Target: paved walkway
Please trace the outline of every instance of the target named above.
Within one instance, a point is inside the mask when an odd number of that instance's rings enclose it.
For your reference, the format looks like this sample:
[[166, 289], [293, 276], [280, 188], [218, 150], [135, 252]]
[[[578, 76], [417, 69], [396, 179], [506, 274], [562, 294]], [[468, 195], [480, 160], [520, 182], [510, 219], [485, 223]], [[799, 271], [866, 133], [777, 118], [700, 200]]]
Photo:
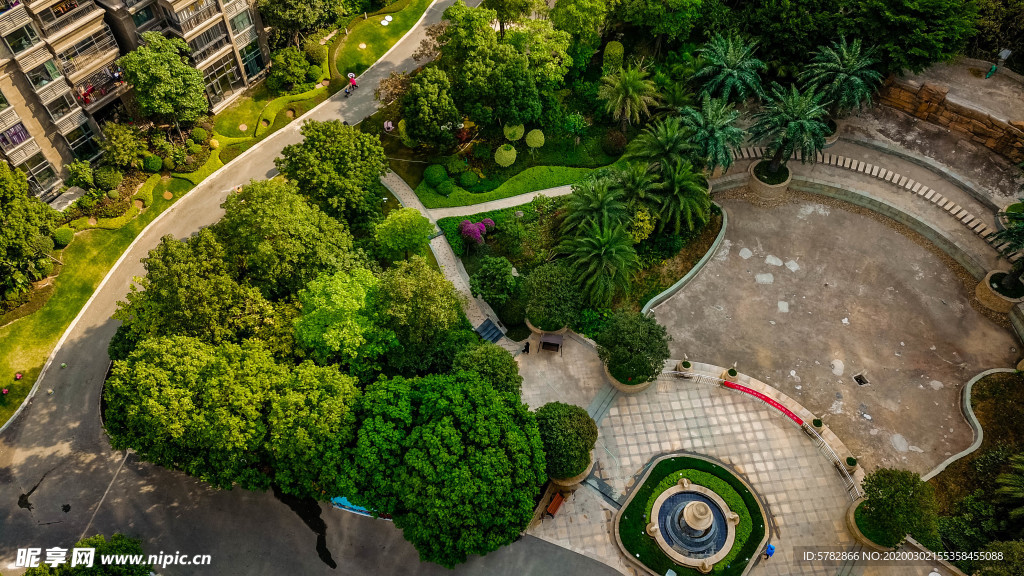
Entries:
[[447, 217], [464, 216], [527, 204], [537, 197], [543, 195], [549, 197], [563, 196], [572, 193], [572, 185], [566, 185], [523, 194], [507, 198], [466, 206], [448, 208], [428, 209], [429, 217], [435, 220]]

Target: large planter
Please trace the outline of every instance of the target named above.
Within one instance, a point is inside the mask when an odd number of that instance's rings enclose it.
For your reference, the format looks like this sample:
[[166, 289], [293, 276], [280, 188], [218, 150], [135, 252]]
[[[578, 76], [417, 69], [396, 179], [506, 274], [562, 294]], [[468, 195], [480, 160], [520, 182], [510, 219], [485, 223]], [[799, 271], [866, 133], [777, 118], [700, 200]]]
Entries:
[[986, 307], [994, 311], [1002, 313], [1008, 313], [1019, 303], [1024, 302], [1024, 298], [1011, 298], [1004, 296], [996, 291], [991, 285], [991, 279], [993, 275], [1004, 271], [994, 270], [989, 272], [981, 282], [976, 287], [975, 293], [978, 300]]
[[551, 477], [550, 480], [553, 484], [563, 487], [572, 487], [578, 485], [589, 476], [593, 469], [595, 464], [595, 460], [593, 456], [593, 451], [591, 451], [588, 466], [583, 472], [575, 476], [568, 478], [557, 478]]
[[568, 326], [564, 326], [558, 330], [552, 331], [546, 331], [536, 327], [526, 318], [524, 320], [526, 325], [530, 330], [532, 332], [536, 334], [565, 334], [568, 330]]
[[606, 366], [603, 366], [607, 377], [609, 381], [618, 391], [629, 394], [641, 392], [651, 387], [656, 380], [639, 384], [629, 384], [618, 381], [610, 372]]
[[769, 162], [766, 160], [752, 163], [748, 168], [748, 172], [750, 179], [748, 186], [753, 193], [760, 199], [771, 201], [782, 199], [784, 196], [792, 179], [792, 171], [787, 168], [788, 172], [788, 177], [784, 182], [777, 184], [768, 184], [758, 179], [755, 173], [755, 169], [761, 162]]
[[856, 523], [855, 514], [856, 510], [865, 499], [861, 498], [852, 503], [848, 508], [845, 516], [847, 527], [851, 535], [866, 548], [873, 551], [884, 552], [892, 550], [875, 543], [866, 537], [860, 530]]
[[1009, 225], [1009, 221], [1005, 213], [1011, 209], [1012, 207], [1022, 203], [1019, 202], [1015, 202], [1004, 205], [1002, 209], [998, 212], [996, 222], [996, 226], [998, 230], [1004, 230]]

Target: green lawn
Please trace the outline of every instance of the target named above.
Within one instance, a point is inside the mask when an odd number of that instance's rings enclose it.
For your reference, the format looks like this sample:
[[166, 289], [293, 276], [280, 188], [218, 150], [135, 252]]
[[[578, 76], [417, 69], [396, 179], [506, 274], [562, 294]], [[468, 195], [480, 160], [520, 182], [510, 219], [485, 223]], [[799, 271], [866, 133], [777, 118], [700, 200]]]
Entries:
[[[7, 326], [0, 329], [0, 373], [5, 375], [4, 386], [11, 391], [6, 397], [0, 397], [0, 424], [7, 421], [27, 395], [47, 358], [57, 341], [97, 287], [107, 272], [137, 235], [158, 215], [193, 186], [186, 181], [175, 178], [158, 184], [154, 190], [152, 206], [118, 230], [91, 230], [77, 234], [74, 240], [58, 257], [66, 263], [55, 280], [55, 289], [53, 295], [40, 310]], [[175, 195], [173, 200], [165, 200], [162, 194], [169, 188]], [[15, 372], [22, 372], [25, 376], [20, 382], [13, 379]]]
[[495, 189], [488, 192], [478, 193], [471, 193], [457, 186], [455, 191], [447, 198], [439, 194], [423, 181], [415, 189], [416, 194], [427, 208], [439, 208], [465, 206], [516, 196], [522, 194], [575, 183], [581, 180], [594, 170], [590, 168], [585, 168], [558, 166], [536, 166], [525, 170], [511, 177]]
[[[337, 71], [343, 76], [349, 73], [361, 74], [382, 56], [406, 33], [411, 29], [433, 0], [400, 0], [369, 16], [366, 20], [356, 17], [349, 26], [349, 34], [344, 39], [336, 52], [335, 63]], [[394, 20], [387, 26], [383, 26], [379, 23], [386, 15], [391, 15]], [[367, 46], [363, 49], [359, 48], [360, 43]]]
[[[215, 131], [219, 134], [233, 138], [242, 137], [254, 137], [261, 112], [273, 98], [266, 87], [265, 82], [261, 82], [248, 91], [230, 106], [215, 116]], [[244, 123], [247, 131], [243, 132], [237, 128]]]

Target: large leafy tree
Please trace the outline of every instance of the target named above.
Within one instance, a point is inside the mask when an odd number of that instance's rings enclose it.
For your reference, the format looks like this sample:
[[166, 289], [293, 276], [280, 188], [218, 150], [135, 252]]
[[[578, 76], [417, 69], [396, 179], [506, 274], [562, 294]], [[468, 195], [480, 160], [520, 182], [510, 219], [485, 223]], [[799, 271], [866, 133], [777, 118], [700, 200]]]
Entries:
[[849, 15], [855, 0], [750, 0], [735, 8], [733, 15], [737, 23], [730, 27], [737, 28], [748, 37], [759, 40], [758, 54], [775, 76], [794, 79], [796, 72], [806, 64], [808, 54], [820, 46], [831, 42], [850, 27]]
[[527, 301], [525, 314], [527, 319], [535, 326], [542, 330], [559, 330], [575, 320], [580, 308], [581, 296], [567, 267], [557, 263], [548, 263], [535, 268], [526, 278], [523, 289]]
[[138, 48], [119, 59], [120, 66], [124, 69], [125, 79], [134, 89], [135, 97], [144, 115], [157, 117], [163, 120], [171, 120], [190, 123], [207, 114], [209, 106], [206, 96], [202, 73], [189, 62], [190, 49], [184, 41], [178, 38], [168, 38], [157, 32], [146, 32], [141, 35], [142, 44]]
[[515, 541], [529, 524], [544, 475], [544, 454], [534, 415], [517, 398], [499, 392], [475, 372], [463, 372], [450, 376], [433, 375], [411, 380], [398, 377], [369, 385], [356, 415], [361, 424], [348, 466], [357, 489], [350, 499], [380, 513], [390, 514], [407, 539], [419, 551], [421, 559], [450, 567], [465, 561], [469, 555], [482, 555]]
[[408, 259], [411, 254], [421, 254], [428, 249], [431, 237], [435, 231], [435, 226], [429, 219], [425, 217], [416, 208], [402, 208], [390, 212], [383, 222], [377, 225], [374, 236], [378, 250], [384, 258], [393, 261], [404, 258]]
[[461, 116], [453, 100], [450, 82], [446, 73], [438, 67], [429, 66], [413, 78], [402, 100], [402, 110], [408, 135], [413, 139], [441, 149], [449, 148], [455, 141], [454, 133], [461, 120]]
[[734, 34], [726, 35], [717, 34], [699, 51], [704, 63], [694, 76], [694, 80], [702, 83], [701, 93], [729, 101], [734, 97], [740, 101], [753, 97], [761, 97], [763, 93], [759, 73], [765, 68], [765, 64], [754, 56], [758, 42], [748, 42]]
[[359, 132], [355, 127], [343, 125], [340, 120], [323, 121], [308, 121], [301, 128], [303, 142], [286, 146], [275, 161], [276, 168], [330, 215], [348, 221], [352, 227], [366, 226], [372, 212], [378, 210], [380, 203], [375, 191], [379, 178], [387, 172], [387, 159], [378, 136]]
[[336, 3], [325, 0], [258, 0], [256, 4], [261, 17], [266, 24], [279, 29], [287, 34], [292, 38], [292, 42], [298, 45], [301, 31], [310, 30], [328, 21], [337, 12]]
[[664, 326], [658, 324], [654, 318], [642, 314], [622, 311], [615, 314], [607, 325], [595, 337], [599, 356], [615, 379], [626, 384], [640, 384], [655, 380], [662, 371], [669, 354], [668, 343], [670, 339]]
[[922, 71], [934, 62], [951, 59], [959, 53], [974, 33], [974, 21], [977, 14], [977, 4], [972, 0], [861, 0], [855, 4], [854, 18], [858, 37], [875, 39], [878, 43], [879, 53], [884, 70], [898, 74], [908, 70], [916, 73]]
[[507, 32], [505, 41], [527, 56], [530, 71], [539, 90], [554, 90], [560, 86], [569, 70], [572, 61], [568, 52], [571, 44], [571, 37], [569, 33], [553, 27], [550, 20], [541, 20], [529, 19]]
[[867, 475], [863, 484], [866, 499], [863, 505], [863, 512], [866, 520], [875, 528], [875, 532], [881, 540], [875, 543], [888, 547], [894, 547], [903, 541], [904, 537], [909, 534], [922, 541], [934, 541], [936, 532], [937, 508], [933, 487], [920, 479], [919, 475], [910, 471], [887, 468], [881, 468]]
[[749, 131], [752, 140], [766, 142], [767, 146], [766, 154], [771, 156], [770, 172], [774, 173], [789, 160], [795, 151], [800, 150], [802, 162], [814, 162], [818, 151], [823, 150], [825, 137], [830, 132], [825, 122], [827, 112], [822, 102], [822, 97], [812, 89], [801, 91], [793, 84], [786, 90], [777, 84], [772, 87], [771, 97], [759, 112], [754, 115], [754, 122]]
[[57, 213], [44, 202], [29, 196], [29, 188], [24, 172], [11, 168], [7, 162], [0, 162], [0, 297], [7, 299], [13, 298], [29, 288], [32, 274], [38, 260], [46, 255], [40, 253], [41, 239], [48, 237], [57, 226]]
[[637, 160], [648, 164], [652, 170], [659, 171], [663, 165], [670, 164], [681, 159], [685, 159], [694, 148], [690, 131], [677, 116], [659, 120], [646, 127], [630, 144], [625, 155], [628, 159]]
[[586, 410], [578, 406], [559, 402], [550, 402], [540, 407], [535, 413], [546, 456], [546, 473], [553, 478], [571, 478], [584, 472], [590, 463], [590, 452], [594, 447], [599, 434], [596, 423]]
[[639, 268], [639, 261], [633, 246], [633, 240], [623, 225], [605, 222], [592, 222], [576, 236], [564, 240], [559, 247], [560, 251], [566, 254], [569, 266], [588, 304], [593, 308], [605, 308], [610, 306], [616, 294], [629, 288], [633, 276]]
[[599, 41], [610, 8], [608, 0], [557, 0], [550, 12], [550, 19], [556, 28], [568, 32], [578, 42], [585, 46], [595, 46]]
[[225, 257], [241, 280], [258, 288], [266, 298], [277, 299], [294, 294], [319, 275], [350, 268], [354, 259], [351, 236], [344, 226], [307, 201], [292, 183], [268, 180], [251, 182], [235, 194], [230, 195], [223, 205], [226, 214], [212, 229], [224, 249]]
[[623, 21], [638, 27], [648, 29], [652, 34], [672, 40], [687, 38], [700, 13], [701, 0], [623, 0], [617, 7], [618, 13]]
[[724, 100], [705, 97], [699, 109], [688, 107], [680, 110], [681, 122], [692, 134], [691, 140], [695, 146], [694, 154], [702, 167], [712, 172], [719, 166], [726, 172], [734, 161], [732, 150], [741, 145], [745, 137], [744, 132], [736, 123], [740, 115], [733, 105]]
[[684, 226], [689, 230], [693, 230], [696, 223], [706, 223], [709, 218], [711, 203], [706, 176], [693, 168], [689, 161], [680, 160], [672, 163], [662, 170], [658, 193], [655, 197], [659, 215], [659, 232], [670, 227], [673, 233], [678, 234], [683, 231]]
[[482, 298], [490, 304], [497, 305], [504, 304], [510, 300], [515, 292], [519, 281], [514, 274], [514, 268], [511, 262], [505, 257], [484, 256], [481, 260], [478, 270], [470, 277], [470, 287], [473, 295]]
[[71, 566], [70, 557], [68, 562], [52, 567], [43, 562], [38, 567], [30, 568], [24, 572], [24, 576], [150, 576], [154, 567], [147, 563], [133, 564], [104, 564], [99, 561], [104, 556], [128, 555], [144, 557], [141, 540], [132, 538], [116, 532], [108, 539], [101, 534], [82, 539], [75, 544], [73, 548], [93, 548], [95, 553], [93, 566], [79, 565]]
[[493, 10], [499, 25], [499, 38], [504, 39], [507, 25], [525, 18], [533, 10], [533, 2], [530, 0], [483, 0], [479, 6], [489, 10]]
[[519, 366], [514, 357], [505, 349], [491, 342], [482, 342], [478, 345], [464, 350], [456, 356], [452, 366], [453, 373], [460, 371], [476, 372], [498, 392], [510, 394], [516, 399], [520, 398], [523, 379], [519, 372]]
[[805, 86], [815, 86], [829, 105], [832, 117], [836, 117], [848, 111], [858, 109], [865, 105], [870, 106], [872, 96], [882, 81], [882, 74], [874, 68], [878, 61], [873, 55], [874, 49], [863, 49], [859, 38], [848, 44], [844, 36], [831, 45], [822, 47], [815, 53], [810, 64], [805, 68], [800, 78]]
[[628, 216], [626, 198], [622, 190], [613, 186], [608, 179], [589, 178], [573, 185], [573, 191], [569, 198], [566, 211], [566, 216], [562, 222], [561, 231], [562, 235], [576, 235], [590, 223], [599, 222], [607, 222], [613, 225], [624, 223]]
[[629, 123], [639, 123], [641, 119], [650, 115], [650, 109], [658, 103], [659, 98], [655, 84], [648, 77], [648, 73], [640, 66], [626, 66], [613, 75], [603, 77], [598, 92], [598, 97], [605, 102], [607, 111], [621, 124], [621, 129], [624, 133]]
[[113, 122], [109, 122], [103, 126], [104, 139], [101, 145], [107, 161], [112, 165], [121, 169], [140, 168], [142, 155], [146, 150], [146, 146], [138, 130], [135, 126]]

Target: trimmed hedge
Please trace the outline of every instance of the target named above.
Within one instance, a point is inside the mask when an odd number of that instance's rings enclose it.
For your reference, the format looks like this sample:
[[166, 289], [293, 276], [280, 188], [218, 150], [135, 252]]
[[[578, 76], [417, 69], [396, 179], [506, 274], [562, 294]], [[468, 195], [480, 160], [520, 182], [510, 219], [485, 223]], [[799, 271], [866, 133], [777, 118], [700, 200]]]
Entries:
[[602, 70], [604, 75], [616, 74], [622, 68], [624, 60], [624, 47], [622, 43], [617, 41], [611, 41], [606, 44], [603, 55], [603, 59]]
[[511, 141], [517, 141], [524, 136], [525, 128], [521, 123], [517, 125], [506, 125], [503, 129], [503, 133], [506, 138]]
[[456, 186], [454, 182], [446, 179], [437, 185], [436, 189], [437, 193], [443, 196], [448, 197], [456, 191]]
[[204, 143], [208, 141], [209, 135], [207, 131], [201, 127], [194, 127], [190, 132], [190, 136], [193, 141], [197, 143]]
[[54, 243], [56, 248], [64, 248], [72, 242], [74, 237], [74, 231], [69, 227], [65, 225], [55, 230], [53, 234]]
[[468, 188], [477, 184], [479, 180], [479, 176], [474, 172], [468, 171], [464, 171], [459, 176], [459, 185], [464, 188]]
[[495, 151], [494, 160], [500, 166], [505, 167], [509, 167], [516, 161], [517, 153], [515, 147], [510, 144], [504, 144]]
[[536, 417], [546, 457], [546, 472], [550, 478], [571, 478], [584, 472], [590, 463], [590, 453], [594, 446], [598, 437], [598, 428], [592, 417], [582, 408], [578, 406], [559, 402], [550, 402], [539, 408], [536, 413]]
[[545, 142], [545, 137], [543, 132], [538, 129], [532, 129], [526, 136], [526, 144], [531, 148], [539, 148], [544, 146]]
[[98, 229], [116, 230], [122, 227], [128, 222], [138, 215], [140, 211], [138, 207], [132, 205], [125, 213], [118, 217], [112, 218], [101, 218], [97, 220], [97, 224], [93, 226], [89, 225], [88, 221], [89, 217], [83, 217], [70, 222], [69, 226], [77, 230]]
[[133, 200], [141, 200], [144, 206], [147, 207], [151, 205], [153, 201], [153, 193], [154, 189], [161, 179], [160, 175], [154, 175], [149, 177], [136, 193], [132, 197]]

